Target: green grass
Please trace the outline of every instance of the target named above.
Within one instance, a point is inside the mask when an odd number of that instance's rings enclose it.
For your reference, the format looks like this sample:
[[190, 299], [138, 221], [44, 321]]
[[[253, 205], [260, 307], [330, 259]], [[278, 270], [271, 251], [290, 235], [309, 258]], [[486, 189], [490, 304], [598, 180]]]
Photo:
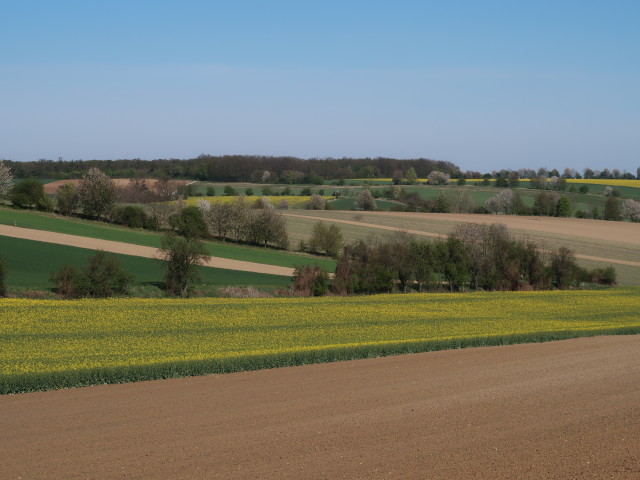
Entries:
[[[54, 286], [49, 280], [51, 274], [67, 263], [81, 268], [96, 251], [66, 246], [0, 236], [0, 254], [7, 264], [7, 283], [10, 290], [48, 290]], [[271, 290], [279, 288], [287, 288], [291, 283], [289, 277], [228, 270], [208, 267], [200, 267], [201, 280], [195, 288], [208, 287], [241, 286], [251, 285], [264, 290]], [[163, 266], [158, 260], [132, 256], [108, 253], [108, 256], [116, 258], [124, 269], [135, 276], [134, 287], [160, 286], [163, 276]]]
[[[27, 228], [127, 243], [158, 248], [161, 244], [162, 234], [141, 230], [135, 230], [94, 221], [75, 219], [37, 212], [5, 208], [0, 208], [0, 224], [11, 225]], [[242, 246], [227, 242], [204, 242], [210, 255], [236, 260], [294, 268], [299, 265], [306, 264], [317, 264], [329, 271], [335, 271], [335, 261], [326, 258], [304, 255], [258, 247]]]
[[421, 294], [365, 296], [342, 298], [202, 299], [181, 300], [155, 299], [125, 299], [62, 301], [0, 299], [0, 393], [12, 393], [106, 383], [114, 383], [275, 367], [443, 349], [542, 341], [595, 335], [640, 333], [640, 288], [592, 291], [498, 292], [455, 294]]

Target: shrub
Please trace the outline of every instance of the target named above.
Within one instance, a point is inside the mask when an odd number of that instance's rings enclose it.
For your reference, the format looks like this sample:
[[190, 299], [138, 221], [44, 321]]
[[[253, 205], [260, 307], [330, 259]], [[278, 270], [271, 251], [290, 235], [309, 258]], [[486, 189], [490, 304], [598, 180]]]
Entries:
[[295, 293], [306, 296], [321, 296], [326, 294], [329, 288], [329, 274], [317, 265], [305, 265], [296, 268], [293, 275], [291, 290]]
[[81, 271], [70, 265], [63, 266], [60, 271], [51, 275], [51, 280], [56, 286], [56, 293], [65, 298], [79, 298], [84, 297], [105, 298], [116, 294], [126, 295], [134, 277], [123, 270], [116, 259], [107, 257], [104, 251], [98, 250], [94, 256], [89, 259], [89, 263]]
[[27, 179], [18, 184], [13, 187], [10, 198], [13, 204], [24, 208], [31, 208], [38, 205], [42, 200], [45, 195], [43, 186], [39, 181], [31, 179]]
[[149, 223], [147, 223], [147, 216], [143, 208], [139, 206], [127, 205], [129, 206], [120, 206], [115, 208], [112, 214], [113, 222], [119, 224], [128, 226], [130, 228], [142, 228]]
[[229, 185], [228, 185], [224, 187], [224, 195], [227, 196], [233, 196], [237, 195], [236, 189], [233, 187]]

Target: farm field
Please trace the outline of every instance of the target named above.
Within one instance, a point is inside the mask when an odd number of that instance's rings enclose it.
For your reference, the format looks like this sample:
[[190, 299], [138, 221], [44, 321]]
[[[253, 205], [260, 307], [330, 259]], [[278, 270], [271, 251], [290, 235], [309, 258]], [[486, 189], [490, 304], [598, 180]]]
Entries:
[[259, 371], [0, 396], [4, 435], [0, 435], [0, 478], [214, 478], [239, 479], [272, 477], [281, 479], [324, 478], [453, 479], [636, 478], [640, 467], [638, 427], [640, 335], [584, 338], [546, 343], [474, 348]]
[[[157, 248], [161, 245], [161, 234], [143, 230], [136, 230], [93, 221], [75, 219], [37, 212], [0, 208], [0, 225], [6, 225], [65, 234], [99, 239]], [[331, 272], [335, 269], [335, 261], [329, 259], [290, 252], [247, 246], [242, 246], [228, 242], [205, 242], [205, 246], [211, 255], [228, 259], [293, 268], [298, 265], [306, 263], [316, 263]]]
[[[15, 291], [49, 291], [54, 285], [49, 281], [51, 273], [58, 271], [67, 263], [78, 267], [86, 265], [88, 259], [95, 254], [95, 250], [51, 243], [0, 236], [0, 251], [12, 253], [4, 257], [8, 267], [7, 280], [10, 292]], [[253, 286], [266, 290], [286, 288], [290, 285], [290, 276], [284, 276], [211, 267], [198, 267], [202, 281], [193, 287], [197, 290], [204, 289], [208, 290], [230, 286]], [[132, 294], [145, 294], [140, 290], [145, 290], [150, 294], [161, 295], [160, 286], [164, 271], [158, 260], [139, 256], [110, 253], [108, 254], [117, 259], [124, 270], [133, 274], [135, 278], [132, 288]]]
[[594, 291], [499, 292], [481, 293], [388, 295], [348, 297], [242, 299], [121, 299], [64, 301], [0, 299], [0, 394], [104, 383], [111, 383], [252, 369], [470, 346], [531, 342], [603, 334], [640, 333], [640, 291], [637, 287]]

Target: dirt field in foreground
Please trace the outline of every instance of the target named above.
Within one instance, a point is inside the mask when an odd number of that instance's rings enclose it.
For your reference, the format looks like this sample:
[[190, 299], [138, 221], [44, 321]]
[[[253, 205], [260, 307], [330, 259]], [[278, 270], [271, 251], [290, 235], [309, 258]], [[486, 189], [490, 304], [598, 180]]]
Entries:
[[547, 343], [448, 351], [272, 370], [37, 393], [0, 397], [0, 479], [88, 478], [247, 479], [442, 479], [473, 478], [496, 479], [528, 478], [533, 479], [640, 478], [640, 336], [612, 336]]

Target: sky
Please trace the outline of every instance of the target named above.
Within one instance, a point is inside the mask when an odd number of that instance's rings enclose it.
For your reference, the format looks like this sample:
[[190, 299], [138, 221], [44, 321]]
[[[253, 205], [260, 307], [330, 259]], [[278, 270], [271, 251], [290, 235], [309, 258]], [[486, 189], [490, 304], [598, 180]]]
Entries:
[[291, 155], [303, 158], [358, 157], [425, 158], [450, 161], [467, 170], [487, 172], [504, 168], [616, 168], [635, 173], [640, 163], [640, 6], [638, 0], [436, 1], [249, 1], [23, 0], [0, 0], [0, 158], [18, 161], [49, 159], [193, 158], [201, 154]]

